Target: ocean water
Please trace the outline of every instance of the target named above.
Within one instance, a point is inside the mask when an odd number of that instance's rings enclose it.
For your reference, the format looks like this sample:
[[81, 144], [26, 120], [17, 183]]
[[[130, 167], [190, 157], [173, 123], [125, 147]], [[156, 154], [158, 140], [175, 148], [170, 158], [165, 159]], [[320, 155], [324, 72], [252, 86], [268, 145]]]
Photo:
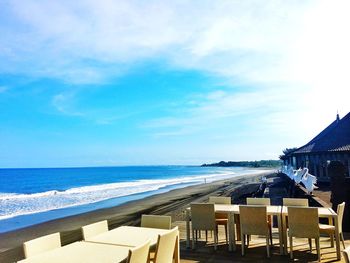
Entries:
[[173, 189], [201, 183], [209, 183], [213, 181], [251, 173], [263, 172], [263, 170], [250, 169], [237, 167], [228, 168], [218, 167], [178, 166], [131, 166], [127, 167], [105, 167], [83, 168], [48, 168], [26, 169], [0, 169], [0, 232], [5, 232], [54, 219], [116, 205]]

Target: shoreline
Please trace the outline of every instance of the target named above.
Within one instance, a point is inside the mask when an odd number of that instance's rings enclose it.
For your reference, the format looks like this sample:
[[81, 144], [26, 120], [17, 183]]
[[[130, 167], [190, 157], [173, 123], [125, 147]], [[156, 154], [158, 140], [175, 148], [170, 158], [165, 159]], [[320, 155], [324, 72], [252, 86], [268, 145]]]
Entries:
[[156, 194], [143, 199], [131, 201], [112, 207], [99, 209], [84, 213], [53, 220], [23, 228], [0, 234], [0, 262], [7, 262], [15, 261], [23, 258], [23, 251], [22, 246], [23, 242], [51, 233], [60, 232], [61, 234], [62, 246], [82, 239], [81, 230], [81, 226], [107, 219], [110, 229], [123, 225], [139, 225], [141, 214], [151, 214], [170, 215], [173, 222], [184, 220], [184, 209], [192, 202], [202, 202], [207, 200], [209, 195], [216, 195], [231, 196], [235, 199], [241, 195], [253, 191], [260, 183], [260, 177], [275, 174], [275, 170], [268, 170], [263, 173], [253, 173], [234, 177], [212, 182], [211, 183], [194, 185], [172, 190], [165, 193]]

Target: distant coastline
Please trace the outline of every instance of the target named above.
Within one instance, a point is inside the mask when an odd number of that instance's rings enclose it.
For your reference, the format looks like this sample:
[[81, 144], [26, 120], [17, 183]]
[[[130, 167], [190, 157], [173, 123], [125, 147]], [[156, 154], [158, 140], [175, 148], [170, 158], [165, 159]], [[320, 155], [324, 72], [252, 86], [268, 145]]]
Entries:
[[282, 161], [280, 160], [262, 160], [258, 161], [221, 161], [217, 163], [205, 164], [200, 165], [203, 167], [245, 167], [264, 168], [274, 168], [279, 167], [282, 165]]

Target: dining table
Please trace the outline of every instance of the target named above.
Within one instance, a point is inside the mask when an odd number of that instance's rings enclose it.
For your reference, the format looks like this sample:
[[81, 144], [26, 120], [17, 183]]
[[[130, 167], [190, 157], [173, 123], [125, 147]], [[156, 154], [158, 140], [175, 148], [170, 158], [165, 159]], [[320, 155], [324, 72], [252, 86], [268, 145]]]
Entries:
[[[239, 215], [239, 204], [214, 204], [215, 213], [220, 213], [227, 214], [228, 218], [228, 231], [229, 251], [236, 251], [236, 235], [235, 224], [238, 228], [237, 222], [235, 222], [235, 215]], [[277, 218], [277, 223], [279, 235], [280, 250], [280, 254], [283, 254], [283, 239], [282, 231], [281, 210], [282, 210], [281, 206], [269, 205], [266, 206], [267, 210], [267, 215], [276, 216]], [[186, 247], [189, 248], [191, 247], [190, 240], [190, 232], [191, 211], [190, 207], [185, 210], [186, 212]]]

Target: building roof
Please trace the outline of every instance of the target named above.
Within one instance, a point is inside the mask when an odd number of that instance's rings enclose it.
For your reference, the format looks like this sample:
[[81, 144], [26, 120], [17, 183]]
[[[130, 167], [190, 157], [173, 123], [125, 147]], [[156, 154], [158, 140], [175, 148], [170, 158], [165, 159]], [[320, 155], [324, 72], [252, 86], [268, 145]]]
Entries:
[[337, 114], [337, 119], [333, 122], [320, 133], [315, 137], [308, 143], [292, 152], [291, 154], [313, 153], [320, 152], [329, 152], [350, 151], [350, 112], [340, 120]]

